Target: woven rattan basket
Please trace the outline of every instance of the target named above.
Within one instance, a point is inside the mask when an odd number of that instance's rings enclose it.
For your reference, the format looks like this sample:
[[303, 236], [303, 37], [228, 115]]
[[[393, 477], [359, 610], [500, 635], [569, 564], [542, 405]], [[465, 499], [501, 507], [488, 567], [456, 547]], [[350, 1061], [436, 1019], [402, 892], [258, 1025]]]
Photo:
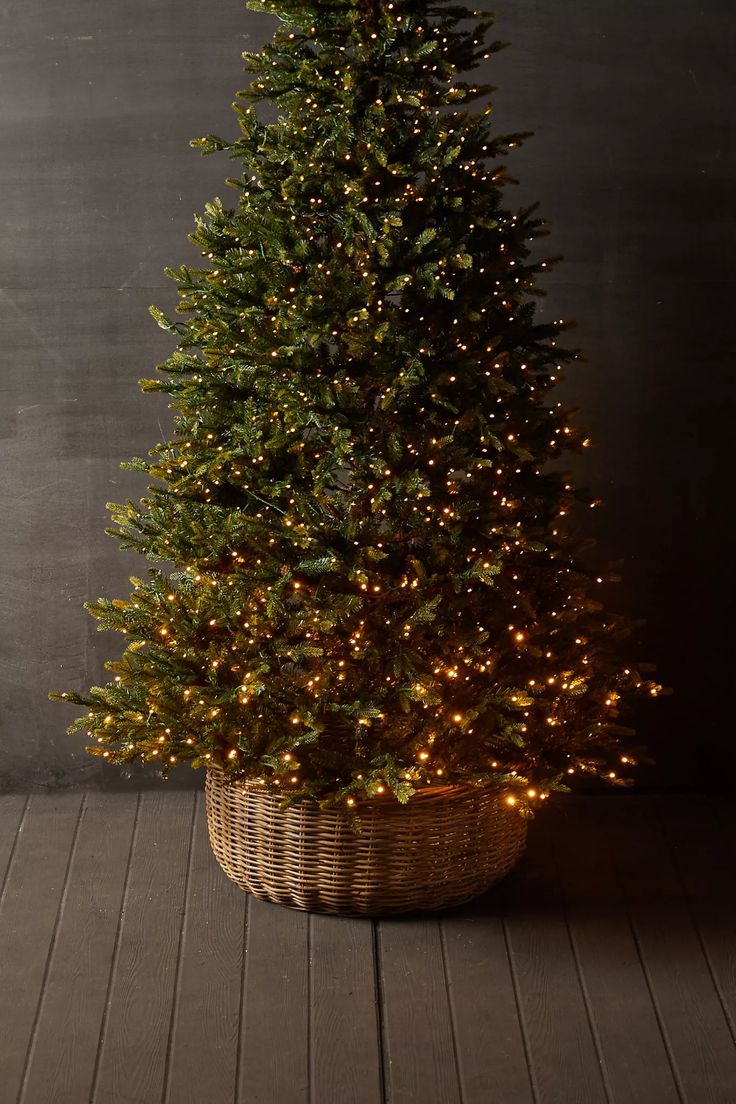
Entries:
[[205, 789], [209, 836], [215, 857], [227, 875], [243, 889], [260, 898], [301, 910], [346, 915], [382, 915], [420, 909], [437, 909], [459, 904], [479, 895], [511, 870], [525, 847], [526, 821], [507, 805], [496, 786], [443, 786], [420, 791], [404, 806], [390, 797], [356, 804], [362, 831], [354, 833], [346, 816], [337, 809], [322, 810], [314, 803], [303, 802], [282, 811], [278, 807], [284, 795], [255, 782], [227, 782], [221, 770], [208, 769]]

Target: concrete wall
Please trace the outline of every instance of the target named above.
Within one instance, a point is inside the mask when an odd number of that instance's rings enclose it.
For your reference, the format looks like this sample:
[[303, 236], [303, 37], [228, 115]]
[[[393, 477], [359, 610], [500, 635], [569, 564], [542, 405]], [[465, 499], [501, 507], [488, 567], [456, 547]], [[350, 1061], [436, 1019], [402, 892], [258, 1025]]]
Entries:
[[[120, 460], [146, 451], [170, 425], [165, 398], [141, 395], [136, 384], [168, 354], [172, 342], [147, 315], [149, 302], [169, 309], [176, 298], [162, 266], [197, 261], [187, 237], [194, 215], [212, 195], [235, 199], [223, 182], [233, 169], [225, 158], [201, 159], [188, 138], [208, 132], [236, 133], [233, 93], [245, 84], [239, 53], [271, 36], [272, 19], [246, 10], [237, 0], [208, 0], [207, 4], [138, 0], [108, 5], [95, 0], [0, 0], [0, 389], [0, 787], [160, 784], [152, 772], [119, 772], [84, 754], [85, 737], [64, 735], [73, 711], [46, 700], [46, 691], [104, 680], [103, 660], [121, 652], [120, 637], [99, 633], [80, 605], [87, 597], [126, 595], [129, 575], [147, 567], [105, 535], [107, 501], [143, 495], [145, 478], [118, 470]], [[584, 476], [607, 503], [595, 523], [604, 550], [625, 562], [620, 601], [648, 618], [640, 652], [654, 659], [677, 696], [645, 710], [640, 727], [661, 761], [648, 783], [687, 784], [709, 767], [722, 779], [729, 751], [731, 660], [726, 645], [726, 604], [731, 585], [732, 326], [734, 218], [733, 80], [736, 17], [726, 0], [554, 0], [515, 0], [500, 11], [499, 36], [514, 43], [483, 75], [498, 85], [496, 117], [499, 130], [532, 129], [537, 135], [514, 158], [518, 201], [535, 198], [555, 225], [549, 251], [565, 254], [543, 309], [552, 316], [578, 318], [576, 337], [590, 360], [565, 385], [601, 446], [587, 457]], [[167, 785], [198, 786], [202, 778], [184, 769]]]

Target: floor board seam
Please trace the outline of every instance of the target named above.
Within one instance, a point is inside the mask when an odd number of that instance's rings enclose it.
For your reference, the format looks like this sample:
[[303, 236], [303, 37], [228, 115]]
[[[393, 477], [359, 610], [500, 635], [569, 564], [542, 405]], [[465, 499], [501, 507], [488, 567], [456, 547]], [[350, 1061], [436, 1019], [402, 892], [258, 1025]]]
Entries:
[[576, 940], [572, 930], [567, 906], [563, 906], [563, 916], [573, 959], [591, 1036], [598, 1064], [607, 1104], [615, 1104], [614, 1094], [609, 1079], [607, 1064], [604, 1055], [600, 1037], [584, 975]]
[[168, 1104], [174, 1034], [178, 1017], [178, 1008], [181, 984], [181, 978], [184, 941], [188, 915], [188, 896], [192, 869], [194, 845], [194, 836], [198, 798], [198, 791], [193, 794], [192, 810], [189, 833], [189, 845], [182, 901], [182, 914], [179, 932], [172, 999], [172, 1003], [164, 1064], [164, 1069], [161, 1098], [163, 1104]]
[[448, 1006], [451, 1039], [460, 1104], [465, 1104], [465, 1095], [461, 1073], [459, 1052], [457, 1039], [456, 1015], [453, 995], [450, 987], [446, 948], [446, 934], [443, 921], [440, 916], [438, 922], [440, 949], [440, 955], [442, 966], [445, 990]]
[[128, 855], [125, 875], [109, 973], [94, 1065], [88, 1100], [88, 1104], [93, 1104], [96, 1096], [106, 1029], [110, 1011], [112, 988], [119, 958], [122, 927], [129, 889], [133, 855], [138, 833], [142, 795], [139, 791], [137, 795], [137, 802]]
[[307, 1083], [307, 1104], [311, 1104], [312, 1098], [312, 1084], [313, 1064], [312, 1043], [313, 1033], [312, 1024], [312, 931], [314, 917], [310, 912], [306, 927], [307, 962], [306, 977], [306, 1029]]
[[242, 1065], [244, 1038], [246, 990], [246, 970], [251, 898], [250, 894], [246, 894], [243, 922], [242, 955], [240, 977], [240, 994], [238, 1016], [239, 1014], [235, 1066], [234, 1104], [239, 1104], [240, 1098], [240, 1080]]
[[24, 825], [27, 812], [30, 802], [30, 795], [27, 795], [24, 804], [16, 829], [13, 841], [8, 857], [0, 888], [0, 910], [2, 907], [10, 873], [13, 865], [21, 832]]
[[629, 899], [621, 874], [607, 839], [605, 844], [612, 876], [618, 885], [620, 897], [640, 964], [654, 1014], [660, 1033], [671, 1071], [676, 1090], [682, 1104], [689, 1104], [660, 1007], [656, 994], [651, 974], [648, 968], [634, 918], [631, 911]]
[[[608, 1068], [586, 980], [579, 949], [571, 921], [567, 896], [563, 889], [559, 894], [559, 902], [563, 919], [587, 1018], [591, 1037], [597, 1060], [607, 1104], [615, 1104], [613, 1088], [610, 1082]], [[557, 884], [563, 886], [563, 880], [558, 849], [556, 845], [551, 851], [551, 857], [556, 873]]]
[[389, 1083], [387, 1075], [387, 1063], [390, 1064], [386, 1032], [385, 1003], [385, 996], [382, 973], [380, 948], [381, 942], [380, 920], [373, 920], [373, 949], [375, 980], [375, 993], [376, 1021], [378, 1040], [380, 1086], [381, 1092], [382, 1104], [390, 1104]]
[[728, 1006], [718, 975], [709, 952], [696, 914], [692, 897], [680, 872], [680, 868], [671, 845], [671, 840], [661, 816], [659, 803], [654, 801], [654, 817], [659, 827], [661, 836], [672, 864], [673, 871], [679, 883], [691, 923], [707, 966], [709, 975], [720, 1005], [732, 1040], [736, 1046], [736, 1024]]
[[59, 929], [68, 892], [73, 861], [76, 854], [81, 826], [87, 804], [87, 793], [83, 793], [77, 813], [74, 830], [65, 869], [60, 898], [57, 908], [50, 942], [46, 957], [39, 993], [24, 1061], [23, 1072], [17, 1098], [17, 1104], [22, 1104], [29, 1079], [32, 1057], [36, 1042], [41, 1013], [46, 995], [47, 983], [57, 941]]
[[526, 1062], [533, 1104], [540, 1104], [541, 1097], [532, 1059], [532, 1054], [526, 1021], [524, 1016], [519, 983], [506, 917], [501, 917], [501, 925], [503, 934], [513, 991], [517, 1009], [517, 1015], [524, 1054]]

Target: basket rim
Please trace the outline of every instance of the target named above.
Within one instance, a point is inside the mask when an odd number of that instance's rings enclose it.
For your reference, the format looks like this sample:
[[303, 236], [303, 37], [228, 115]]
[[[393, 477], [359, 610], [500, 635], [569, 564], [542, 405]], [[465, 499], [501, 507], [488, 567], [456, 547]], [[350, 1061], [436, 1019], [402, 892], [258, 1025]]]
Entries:
[[[490, 781], [464, 782], [437, 785], [429, 784], [417, 789], [406, 803], [399, 802], [388, 789], [385, 795], [362, 796], [357, 794], [353, 795], [355, 803], [353, 810], [369, 805], [373, 807], [401, 808], [419, 801], [444, 798], [450, 800], [473, 793], [496, 791], [500, 794], [508, 788], [501, 783]], [[284, 799], [290, 792], [288, 788], [282, 788], [271, 783], [252, 778], [239, 779], [235, 777], [228, 777], [219, 765], [207, 766], [207, 778], [211, 777], [216, 784], [239, 789], [243, 792], [252, 792], [261, 794], [265, 797]], [[316, 809], [320, 808], [319, 799], [309, 798], [306, 802]], [[341, 808], [340, 804], [336, 802], [328, 805], [322, 811]]]

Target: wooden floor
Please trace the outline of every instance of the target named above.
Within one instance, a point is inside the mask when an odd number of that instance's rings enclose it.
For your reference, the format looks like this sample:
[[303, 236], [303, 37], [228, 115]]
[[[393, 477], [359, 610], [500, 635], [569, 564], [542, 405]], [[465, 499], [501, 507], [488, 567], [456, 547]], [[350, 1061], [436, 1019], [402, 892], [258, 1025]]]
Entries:
[[140, 795], [91, 793], [0, 797], [0, 1104], [611, 1104], [736, 1103], [736, 879], [735, 875], [736, 813], [722, 798], [700, 796], [572, 798], [533, 824], [528, 852], [517, 871], [501, 886], [472, 905], [437, 916], [370, 921], [311, 916], [251, 899], [226, 880], [210, 855], [201, 796], [164, 789]]

